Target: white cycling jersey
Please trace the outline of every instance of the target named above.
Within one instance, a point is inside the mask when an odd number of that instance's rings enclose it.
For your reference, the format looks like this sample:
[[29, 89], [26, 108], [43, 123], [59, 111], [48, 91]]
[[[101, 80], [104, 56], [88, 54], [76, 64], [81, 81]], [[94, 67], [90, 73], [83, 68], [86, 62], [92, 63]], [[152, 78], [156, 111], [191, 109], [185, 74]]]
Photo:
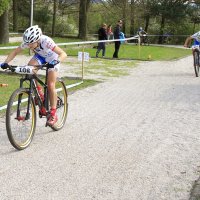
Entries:
[[200, 31], [196, 33], [191, 36], [191, 37], [199, 42], [200, 42]]
[[[47, 62], [50, 62], [54, 60], [57, 60], [58, 58], [58, 54], [53, 51], [56, 46], [55, 42], [49, 37], [45, 35], [42, 35], [40, 38], [39, 42], [39, 46], [36, 48], [34, 50], [35, 53], [40, 55], [41, 57], [45, 58], [46, 63]], [[22, 43], [20, 47], [23, 49], [28, 48], [30, 47], [27, 44], [23, 43]]]

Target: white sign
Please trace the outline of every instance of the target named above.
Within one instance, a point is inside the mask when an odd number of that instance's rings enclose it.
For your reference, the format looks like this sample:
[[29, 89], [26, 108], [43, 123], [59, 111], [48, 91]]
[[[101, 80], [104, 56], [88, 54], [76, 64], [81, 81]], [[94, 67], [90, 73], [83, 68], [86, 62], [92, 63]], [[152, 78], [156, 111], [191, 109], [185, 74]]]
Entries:
[[[78, 52], [78, 61], [86, 61], [88, 62], [89, 60], [89, 53], [85, 52]], [[83, 59], [84, 60], [82, 60], [82, 59]]]

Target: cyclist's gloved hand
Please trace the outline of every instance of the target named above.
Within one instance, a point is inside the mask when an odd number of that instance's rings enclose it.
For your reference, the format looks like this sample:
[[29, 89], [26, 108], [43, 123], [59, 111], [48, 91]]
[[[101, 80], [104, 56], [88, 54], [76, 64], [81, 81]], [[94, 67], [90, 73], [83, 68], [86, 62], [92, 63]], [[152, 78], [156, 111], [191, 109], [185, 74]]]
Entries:
[[54, 68], [55, 65], [59, 63], [59, 61], [58, 60], [54, 60], [52, 61], [48, 64], [49, 66], [49, 68]]
[[8, 63], [3, 63], [0, 65], [2, 69], [7, 69], [9, 67]]

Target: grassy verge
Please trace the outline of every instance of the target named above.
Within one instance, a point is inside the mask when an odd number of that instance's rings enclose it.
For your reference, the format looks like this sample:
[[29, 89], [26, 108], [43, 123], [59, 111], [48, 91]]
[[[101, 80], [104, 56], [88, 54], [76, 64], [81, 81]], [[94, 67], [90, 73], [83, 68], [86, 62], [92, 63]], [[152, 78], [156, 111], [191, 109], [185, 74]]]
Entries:
[[[84, 62], [84, 77], [86, 77], [92, 79], [100, 80], [104, 80], [110, 77], [117, 77], [127, 75], [129, 74], [130, 69], [136, 66], [137, 61], [133, 60], [119, 60], [101, 59], [91, 58], [89, 62]], [[77, 75], [78, 73], [80, 76], [81, 63], [76, 60], [78, 59], [74, 57], [70, 57], [66, 62], [67, 70], [68, 73]]]
[[[122, 44], [119, 51], [119, 58], [121, 59], [125, 59], [146, 60], [170, 60], [175, 59], [189, 55], [191, 55], [191, 50], [189, 49], [174, 48], [154, 46], [142, 46], [138, 47], [137, 45], [126, 44]], [[83, 46], [78, 48], [77, 47], [67, 46], [66, 50], [70, 56], [71, 55], [75, 56], [79, 53], [77, 52], [83, 50]], [[95, 45], [89, 45], [91, 46], [86, 46], [86, 48], [84, 48], [84, 51], [90, 53], [91, 58], [96, 56], [96, 50], [97, 50]], [[112, 56], [114, 52], [114, 44], [109, 44], [107, 45], [106, 46], [106, 58], [112, 58]], [[100, 52], [99, 57], [102, 56]]]
[[[13, 92], [15, 90], [18, 88], [19, 88], [19, 81], [22, 76], [14, 74], [10, 74], [0, 73], [0, 83], [7, 83], [8, 85], [8, 87], [0, 87], [0, 91], [1, 95], [0, 100], [0, 107], [6, 105], [8, 101], [10, 96]], [[101, 81], [89, 80], [84, 80], [84, 83], [76, 87], [68, 89], [68, 92], [73, 92], [80, 89], [86, 88], [86, 87], [94, 85], [100, 82]], [[65, 77], [64, 76], [63, 80], [66, 85], [74, 84], [75, 83], [79, 82], [79, 80]], [[27, 84], [26, 82], [24, 86], [28, 86], [28, 82]], [[42, 75], [41, 77], [43, 77]]]

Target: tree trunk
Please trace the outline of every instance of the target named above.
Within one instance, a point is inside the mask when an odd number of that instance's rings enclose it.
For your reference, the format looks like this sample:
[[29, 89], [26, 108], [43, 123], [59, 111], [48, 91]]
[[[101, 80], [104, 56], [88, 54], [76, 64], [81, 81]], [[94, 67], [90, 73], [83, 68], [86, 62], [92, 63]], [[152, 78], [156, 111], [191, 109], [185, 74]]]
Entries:
[[148, 14], [145, 18], [145, 30], [144, 28], [145, 32], [148, 32], [148, 28], [150, 19], [150, 16]]
[[80, 1], [79, 12], [79, 33], [78, 37], [81, 39], [82, 39], [86, 40], [87, 38], [87, 23], [88, 13], [87, 13], [89, 9], [90, 0], [82, 0]]
[[123, 19], [121, 20], [123, 20], [123, 24], [122, 31], [124, 33], [126, 33], [126, 23], [127, 13], [126, 15], [127, 11], [127, 0], [123, 0], [123, 10], [122, 11], [123, 15]]
[[163, 32], [165, 24], [165, 18], [166, 17], [162, 16], [161, 21], [160, 34], [158, 35], [160, 35], [158, 39], [158, 44], [162, 44], [163, 42], [163, 33], [165, 32]]
[[9, 33], [8, 18], [8, 11], [6, 10], [0, 17], [0, 44], [4, 44], [9, 42]]
[[134, 0], [131, 0], [131, 6], [130, 21], [130, 34], [132, 37], [135, 33], [135, 29], [134, 26], [135, 22], [134, 18], [135, 10], [134, 4]]
[[13, 30], [14, 32], [18, 32], [18, 5], [17, 0], [13, 0]]
[[57, 4], [57, 0], [54, 0], [53, 14], [53, 18], [52, 27], [52, 37], [56, 36], [55, 35], [55, 32], [56, 20]]

